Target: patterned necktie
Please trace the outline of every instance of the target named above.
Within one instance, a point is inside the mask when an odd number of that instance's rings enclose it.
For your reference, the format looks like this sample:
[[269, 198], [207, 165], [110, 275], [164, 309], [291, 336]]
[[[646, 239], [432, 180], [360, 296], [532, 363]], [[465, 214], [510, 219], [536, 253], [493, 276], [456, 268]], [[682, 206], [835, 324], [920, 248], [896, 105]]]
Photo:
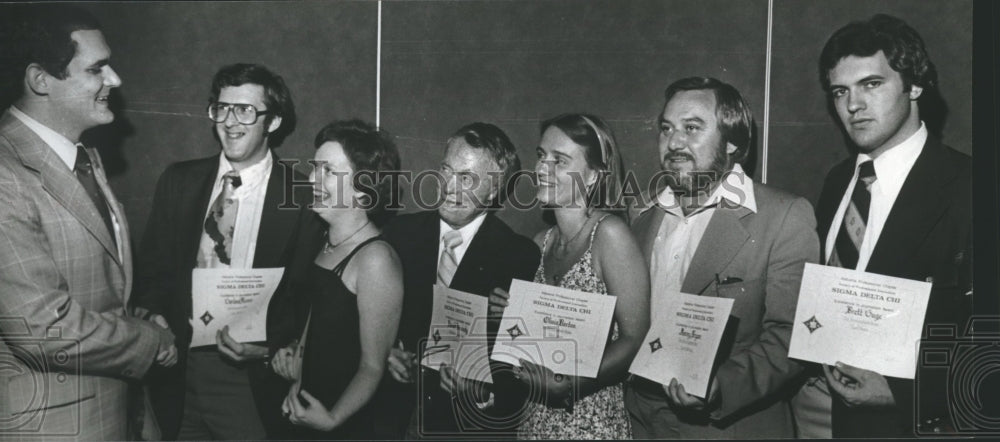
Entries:
[[238, 173], [234, 170], [226, 173], [223, 177], [223, 187], [221, 192], [213, 203], [211, 210], [204, 224], [205, 233], [210, 237], [215, 244], [213, 250], [219, 262], [227, 265], [231, 264], [232, 243], [239, 203], [234, 194], [236, 188], [242, 184]]
[[454, 248], [461, 244], [463, 240], [460, 232], [456, 230], [451, 230], [442, 237], [444, 248], [439, 259], [438, 270], [438, 282], [445, 286], [449, 286], [453, 278], [458, 266], [457, 259], [454, 253]]
[[871, 186], [877, 179], [873, 165], [873, 161], [869, 160], [859, 164], [858, 182], [855, 186], [850, 203], [844, 215], [843, 221], [835, 242], [835, 247], [828, 264], [850, 269], [856, 269], [859, 258], [859, 250], [865, 235], [869, 214], [871, 198]]
[[77, 144], [77, 153], [74, 168], [74, 173], [81, 184], [96, 207], [107, 228], [113, 243], [117, 244], [115, 232], [107, 202], [99, 187], [93, 171], [93, 167], [89, 156], [82, 144]]

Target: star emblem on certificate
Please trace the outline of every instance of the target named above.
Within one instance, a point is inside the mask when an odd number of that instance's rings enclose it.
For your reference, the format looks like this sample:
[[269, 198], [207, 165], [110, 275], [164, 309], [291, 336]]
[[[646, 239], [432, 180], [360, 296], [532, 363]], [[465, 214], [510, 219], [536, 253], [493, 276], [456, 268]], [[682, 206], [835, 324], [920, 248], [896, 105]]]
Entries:
[[658, 350], [662, 349], [662, 344], [659, 337], [656, 338], [656, 339], [648, 343], [650, 347], [650, 353], [654, 353]]
[[207, 326], [214, 318], [208, 311], [204, 311], [206, 312], [204, 314], [200, 316], [200, 320]]
[[818, 329], [822, 327], [822, 324], [813, 316], [807, 320], [803, 323], [809, 330], [810, 334], [814, 332]]

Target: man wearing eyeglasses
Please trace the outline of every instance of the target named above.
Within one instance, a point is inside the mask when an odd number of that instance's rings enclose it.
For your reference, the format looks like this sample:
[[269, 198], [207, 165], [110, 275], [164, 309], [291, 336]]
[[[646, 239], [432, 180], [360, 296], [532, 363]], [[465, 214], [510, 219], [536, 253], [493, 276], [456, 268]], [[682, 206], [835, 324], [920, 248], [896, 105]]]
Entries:
[[[196, 268], [226, 269], [284, 267], [287, 253], [299, 241], [319, 241], [320, 227], [312, 212], [287, 208], [284, 199], [284, 174], [272, 151], [295, 127], [295, 113], [291, 96], [282, 78], [260, 65], [236, 64], [224, 67], [214, 76], [207, 113], [222, 152], [210, 157], [173, 164], [164, 171], [157, 186], [153, 207], [138, 255], [136, 305], [163, 315], [178, 338], [179, 362], [175, 368], [154, 373], [150, 381], [154, 405], [165, 439], [262, 439], [275, 436], [281, 424], [280, 402], [288, 388], [266, 365], [270, 344], [275, 348], [285, 345], [294, 338], [291, 328], [295, 321], [291, 302], [276, 293], [269, 306], [267, 324], [269, 342], [243, 343], [235, 341], [224, 326], [216, 337], [216, 345], [191, 347], [192, 328], [188, 321], [201, 319], [201, 312], [192, 312], [192, 270]], [[296, 188], [295, 200], [302, 208], [311, 198], [309, 187]]]

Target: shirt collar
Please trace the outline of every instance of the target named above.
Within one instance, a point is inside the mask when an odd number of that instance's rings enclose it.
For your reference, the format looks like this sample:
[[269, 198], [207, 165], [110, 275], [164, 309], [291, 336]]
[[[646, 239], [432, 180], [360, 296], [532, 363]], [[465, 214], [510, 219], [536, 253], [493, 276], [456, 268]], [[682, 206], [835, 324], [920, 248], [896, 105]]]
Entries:
[[[717, 204], [724, 199], [728, 201], [730, 206], [741, 206], [755, 213], [757, 209], [752, 179], [745, 172], [738, 162], [725, 176], [722, 182], [715, 189], [705, 206]], [[654, 204], [647, 207], [644, 211], [652, 207], [658, 207], [669, 212], [680, 209], [680, 204], [672, 189], [668, 186], [656, 196]]]
[[[266, 181], [270, 174], [273, 163], [272, 154], [270, 148], [264, 158], [260, 161], [239, 171], [240, 180], [242, 184], [236, 191], [238, 192], [242, 189], [250, 189], [255, 188]], [[235, 169], [225, 156], [225, 153], [220, 153], [220, 158], [218, 170], [216, 178], [216, 183], [220, 183], [226, 173]]]
[[[485, 212], [479, 215], [466, 225], [458, 229], [462, 237], [463, 243], [461, 244], [469, 244], [472, 239], [476, 234], [484, 222], [487, 213]], [[455, 230], [443, 220], [440, 220], [439, 239], [439, 243], [445, 234], [453, 230]]]
[[[928, 132], [925, 125], [921, 120], [921, 126], [915, 133], [899, 144], [887, 150], [872, 161], [877, 181], [882, 190], [889, 194], [896, 194], [901, 187], [909, 171], [922, 151], [928, 137]], [[855, 175], [859, 164], [872, 159], [867, 153], [859, 153], [856, 160]]]
[[12, 105], [9, 110], [11, 114], [17, 118], [46, 143], [67, 166], [71, 170], [73, 170], [76, 160], [77, 151], [76, 144], [57, 132], [48, 127], [29, 116]]

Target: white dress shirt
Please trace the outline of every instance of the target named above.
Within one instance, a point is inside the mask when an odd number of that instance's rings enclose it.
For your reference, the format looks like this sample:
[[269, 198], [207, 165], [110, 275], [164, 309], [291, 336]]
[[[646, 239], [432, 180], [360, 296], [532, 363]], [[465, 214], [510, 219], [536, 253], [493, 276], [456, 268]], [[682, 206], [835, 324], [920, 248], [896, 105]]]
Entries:
[[[241, 185], [234, 189], [234, 196], [239, 202], [234, 230], [230, 264], [215, 263], [210, 267], [219, 268], [252, 268], [267, 186], [273, 166], [272, 154], [269, 149], [263, 160], [239, 171]], [[219, 166], [210, 199], [202, 220], [207, 219], [214, 203], [222, 191], [224, 181], [223, 176], [233, 168], [224, 154], [220, 154]], [[199, 257], [214, 257], [213, 249], [216, 244], [203, 230], [199, 250]]]
[[[67, 139], [67, 138], [41, 123], [21, 111], [12, 105], [9, 109], [9, 112], [23, 123], [54, 151], [57, 156], [68, 168], [73, 173], [76, 163], [77, 149], [77, 144]], [[123, 255], [123, 245], [121, 237], [121, 226], [113, 208], [109, 207], [108, 211], [110, 215], [114, 232], [110, 232], [114, 237], [117, 248], [117, 253], [120, 260]], [[110, 202], [111, 198], [110, 195], [106, 195], [105, 200]]]
[[[870, 209], [864, 237], [858, 251], [859, 255], [856, 270], [865, 270], [893, 205], [909, 172], [922, 151], [928, 136], [925, 125], [922, 121], [920, 128], [905, 141], [887, 150], [873, 161], [876, 178], [870, 189], [871, 193]], [[853, 175], [831, 224], [826, 238], [824, 254], [824, 262], [828, 261], [835, 246], [835, 242], [857, 181], [858, 165], [872, 158], [864, 153], [858, 153]]]
[[656, 198], [656, 204], [645, 210], [663, 210], [665, 213], [653, 245], [650, 266], [651, 288], [651, 311], [657, 312], [659, 307], [663, 305], [665, 293], [681, 291], [688, 269], [712, 217], [719, 210], [729, 210], [717, 208], [720, 201], [725, 200], [729, 206], [742, 206], [756, 213], [757, 210], [752, 179], [746, 175], [740, 165], [736, 164], [720, 185], [716, 187], [709, 199], [701, 208], [687, 215], [681, 209], [682, 202], [676, 196], [670, 187], [665, 188]]
[[[453, 251], [456, 259], [456, 268], [460, 265], [465, 253], [468, 249], [469, 245], [483, 223], [487, 214], [484, 212], [476, 217], [470, 222], [457, 230], [461, 233], [462, 243], [454, 247]], [[440, 220], [439, 237], [438, 246], [439, 244], [438, 263], [444, 250], [443, 236], [449, 232], [455, 230], [443, 220]]]

